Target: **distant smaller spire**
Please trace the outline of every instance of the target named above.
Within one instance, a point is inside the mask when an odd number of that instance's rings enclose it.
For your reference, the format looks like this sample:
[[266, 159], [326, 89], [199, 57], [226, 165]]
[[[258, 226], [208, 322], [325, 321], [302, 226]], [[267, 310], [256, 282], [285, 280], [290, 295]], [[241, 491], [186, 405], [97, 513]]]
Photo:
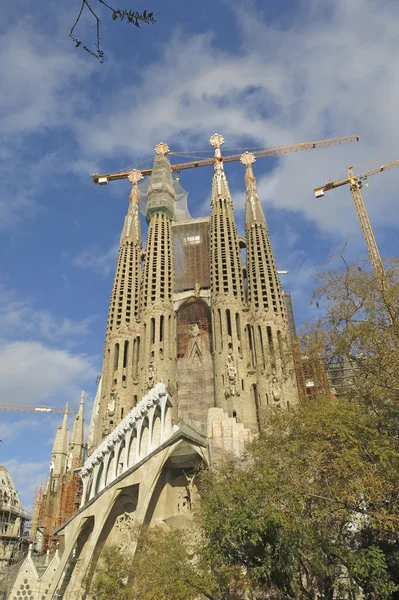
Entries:
[[68, 449], [68, 436], [69, 432], [68, 428], [68, 424], [69, 402], [67, 402], [65, 408], [62, 423], [57, 429], [53, 447], [51, 463], [50, 464], [50, 470], [53, 476], [59, 477], [62, 476], [66, 469], [66, 461]]
[[68, 469], [75, 468], [82, 465], [84, 460], [84, 406], [85, 392], [82, 390], [79, 409], [78, 413], [75, 417], [69, 446], [68, 463]]

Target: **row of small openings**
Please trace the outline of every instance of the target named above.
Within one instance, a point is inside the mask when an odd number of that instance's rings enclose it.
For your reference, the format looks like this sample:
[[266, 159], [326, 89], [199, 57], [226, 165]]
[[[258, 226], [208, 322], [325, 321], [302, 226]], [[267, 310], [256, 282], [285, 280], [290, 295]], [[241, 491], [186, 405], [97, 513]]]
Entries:
[[[213, 250], [212, 254], [213, 258], [213, 275], [215, 288], [215, 292], [219, 294], [221, 284], [220, 269], [222, 278], [222, 289], [224, 293], [228, 293], [229, 289], [229, 281], [227, 265], [227, 246], [230, 248], [229, 257], [231, 280], [231, 288], [235, 297], [240, 297], [243, 302], [245, 300], [241, 283], [240, 260], [240, 253], [238, 245], [238, 240], [234, 222], [233, 223], [233, 233], [231, 227], [231, 218], [223, 214], [215, 215], [212, 221], [212, 227], [213, 233], [212, 238]], [[219, 261], [218, 253], [220, 250], [221, 261]], [[226, 246], [226, 241], [225, 234], [227, 234], [228, 243]], [[233, 244], [236, 237], [237, 244]], [[238, 286], [240, 289], [238, 294]]]
[[[114, 372], [118, 370], [119, 366], [120, 344], [116, 342], [114, 349]], [[123, 369], [127, 368], [128, 362], [129, 345], [129, 341], [125, 339], [123, 350]]]
[[[150, 322], [151, 324], [151, 344], [155, 344], [156, 340], [156, 321], [155, 317], [152, 317]], [[159, 342], [163, 342], [164, 336], [164, 315], [160, 315], [159, 330]]]
[[[140, 346], [140, 337], [139, 336], [133, 340], [132, 366], [134, 375], [137, 375], [138, 366], [139, 362]], [[113, 369], [115, 373], [119, 367], [120, 349], [120, 344], [116, 343], [114, 347], [113, 364]], [[123, 369], [128, 368], [129, 352], [129, 341], [125, 340], [123, 347]], [[110, 355], [110, 349], [108, 349], [108, 355]]]

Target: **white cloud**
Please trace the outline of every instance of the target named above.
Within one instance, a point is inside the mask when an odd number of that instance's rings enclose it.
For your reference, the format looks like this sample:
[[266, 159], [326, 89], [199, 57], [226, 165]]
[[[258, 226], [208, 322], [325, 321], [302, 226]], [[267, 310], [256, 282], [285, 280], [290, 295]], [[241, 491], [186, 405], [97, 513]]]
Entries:
[[79, 395], [84, 383], [95, 381], [97, 371], [92, 361], [88, 356], [73, 354], [64, 350], [50, 348], [37, 341], [0, 342], [0, 380], [2, 384], [2, 390], [1, 394], [4, 402], [30, 404], [38, 402], [54, 405], [59, 405]]
[[34, 424], [31, 417], [29, 418], [24, 418], [11, 422], [0, 422], [0, 440], [4, 443], [10, 441], [14, 441], [21, 437], [24, 432], [31, 430]]
[[90, 73], [96, 62], [87, 60], [79, 53], [73, 52], [71, 47], [65, 48], [58, 42], [65, 37], [61, 32], [53, 31], [53, 35], [47, 35], [34, 19], [26, 16], [8, 27], [1, 37], [0, 46], [0, 77], [3, 87], [8, 92], [0, 96], [0, 125], [3, 136], [27, 135], [36, 131], [67, 124], [69, 120], [82, 106], [82, 98], [79, 92], [80, 84]]
[[115, 269], [116, 259], [118, 255], [119, 243], [115, 243], [104, 253], [96, 244], [85, 249], [79, 254], [72, 258], [72, 264], [85, 269], [89, 269], [102, 275], [106, 276]]
[[89, 317], [81, 321], [74, 321], [68, 318], [64, 317], [57, 318], [48, 312], [34, 309], [30, 301], [19, 299], [14, 291], [5, 289], [0, 287], [0, 337], [8, 337], [12, 335], [13, 339], [20, 337], [33, 335], [52, 342], [62, 343], [67, 340], [76, 339], [80, 340], [88, 335], [94, 317]]
[[[325, 179], [338, 177], [350, 163], [379, 164], [396, 156], [399, 131], [396, 110], [399, 87], [399, 72], [392, 61], [397, 52], [397, 28], [399, 5], [392, 0], [377, 4], [370, 0], [336, 0], [327, 11], [324, 3], [307, 1], [301, 4], [301, 19], [284, 27], [262, 23], [258, 12], [240, 8], [238, 20], [242, 35], [233, 51], [227, 52], [218, 46], [217, 36], [205, 35], [188, 36], [177, 34], [166, 44], [163, 58], [145, 70], [140, 84], [126, 84], [115, 95], [112, 113], [106, 107], [79, 124], [78, 138], [88, 154], [105, 157], [128, 154], [145, 155], [162, 137], [172, 146], [179, 144], [191, 149], [207, 147], [207, 135], [218, 129], [225, 135], [229, 147], [239, 145], [243, 137], [251, 137], [256, 145], [282, 145], [357, 133], [362, 137], [360, 143], [281, 157], [278, 166], [269, 177], [259, 177], [260, 189], [265, 200], [280, 208], [299, 211], [324, 231], [351, 234], [361, 243], [361, 233], [348, 188], [336, 190], [317, 203], [313, 195], [313, 188], [324, 183]], [[399, 222], [399, 212], [394, 210], [396, 175], [387, 174], [375, 179], [370, 196], [370, 215], [376, 227]], [[255, 166], [257, 174], [265, 168], [260, 160]]]

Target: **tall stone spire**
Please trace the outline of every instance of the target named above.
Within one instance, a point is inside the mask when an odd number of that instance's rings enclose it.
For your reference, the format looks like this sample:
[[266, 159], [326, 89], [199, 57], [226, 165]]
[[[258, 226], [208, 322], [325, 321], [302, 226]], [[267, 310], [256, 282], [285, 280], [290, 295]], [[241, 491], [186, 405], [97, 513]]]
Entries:
[[106, 435], [110, 433], [138, 401], [139, 395], [139, 366], [140, 338], [140, 290], [142, 271], [141, 267], [142, 249], [142, 240], [139, 213], [139, 190], [138, 183], [142, 178], [141, 171], [133, 170], [128, 177], [132, 184], [128, 210], [121, 233], [118, 260], [111, 296], [107, 323], [102, 376], [101, 396], [93, 416], [90, 429], [93, 433], [89, 450], [89, 455]]
[[268, 406], [285, 406], [296, 403], [298, 399], [285, 304], [265, 217], [257, 190], [256, 181], [252, 168], [255, 158], [253, 154], [246, 152], [241, 157], [241, 162], [246, 168], [245, 178], [246, 192], [246, 232], [248, 299], [249, 310], [248, 321], [248, 333], [250, 345], [250, 360], [256, 374], [256, 380], [254, 392], [258, 409]]
[[[50, 476], [55, 480], [60, 480], [64, 474], [66, 470], [68, 450], [68, 436], [69, 438], [68, 419], [69, 404], [67, 401], [62, 424], [58, 426], [54, 442], [50, 467]], [[53, 485], [53, 492], [59, 487], [57, 483]]]
[[69, 445], [68, 464], [67, 463], [68, 469], [73, 469], [83, 465], [84, 461], [84, 452], [85, 448], [84, 443], [84, 403], [85, 393], [82, 391], [79, 409], [78, 413], [75, 417], [71, 436]]
[[239, 238], [233, 212], [233, 204], [223, 165], [223, 160], [220, 149], [225, 140], [220, 134], [214, 134], [209, 141], [215, 150], [211, 205], [211, 255], [210, 260], [214, 355], [215, 383], [215, 405], [229, 412], [229, 416], [237, 416], [238, 420], [253, 429], [257, 429], [256, 407], [251, 398], [249, 386], [243, 383], [247, 376], [247, 350], [244, 338], [245, 310], [245, 299], [243, 273]]
[[170, 148], [164, 143], [159, 143], [155, 149], [156, 153], [147, 198], [147, 215], [148, 229], [145, 253], [143, 278], [141, 292], [142, 330], [142, 359], [141, 388], [142, 394], [152, 388], [155, 383], [162, 380], [167, 384], [171, 395], [175, 397], [176, 387], [176, 318], [173, 305], [173, 295], [175, 287], [175, 267], [173, 242], [171, 226], [175, 213], [175, 196], [170, 163], [167, 157]]
[[241, 157], [241, 162], [246, 168], [245, 178], [246, 192], [246, 221], [247, 255], [248, 301], [252, 310], [259, 310], [270, 311], [270, 315], [273, 314], [286, 320], [286, 313], [283, 295], [264, 214], [257, 190], [256, 181], [252, 168], [255, 158], [252, 153], [246, 152]]

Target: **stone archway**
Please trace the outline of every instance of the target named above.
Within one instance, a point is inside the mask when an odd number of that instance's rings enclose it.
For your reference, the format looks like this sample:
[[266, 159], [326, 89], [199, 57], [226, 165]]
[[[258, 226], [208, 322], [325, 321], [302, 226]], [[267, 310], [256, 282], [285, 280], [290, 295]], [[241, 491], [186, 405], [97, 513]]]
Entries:
[[89, 540], [94, 528], [94, 522], [95, 524], [94, 516], [89, 516], [84, 522], [79, 532], [75, 543], [70, 553], [61, 578], [61, 584], [57, 592], [61, 598], [63, 597], [66, 589], [73, 575], [73, 580], [75, 585], [79, 590], [81, 586], [82, 576], [80, 572], [80, 564], [81, 558], [84, 554], [84, 550]]
[[110, 510], [96, 542], [95, 550], [91, 559], [89, 568], [86, 577], [87, 589], [89, 589], [93, 578], [98, 561], [100, 558], [102, 549], [108, 545], [116, 545], [121, 552], [134, 551], [134, 535], [136, 526], [135, 514], [137, 507], [139, 491], [139, 484], [134, 484], [122, 489], [115, 500], [113, 505]]
[[164, 524], [170, 527], [184, 527], [191, 526], [194, 505], [199, 493], [197, 474], [200, 466], [206, 463], [195, 445], [183, 439], [176, 443], [164, 464], [154, 488], [143, 520], [145, 525], [154, 526]]

